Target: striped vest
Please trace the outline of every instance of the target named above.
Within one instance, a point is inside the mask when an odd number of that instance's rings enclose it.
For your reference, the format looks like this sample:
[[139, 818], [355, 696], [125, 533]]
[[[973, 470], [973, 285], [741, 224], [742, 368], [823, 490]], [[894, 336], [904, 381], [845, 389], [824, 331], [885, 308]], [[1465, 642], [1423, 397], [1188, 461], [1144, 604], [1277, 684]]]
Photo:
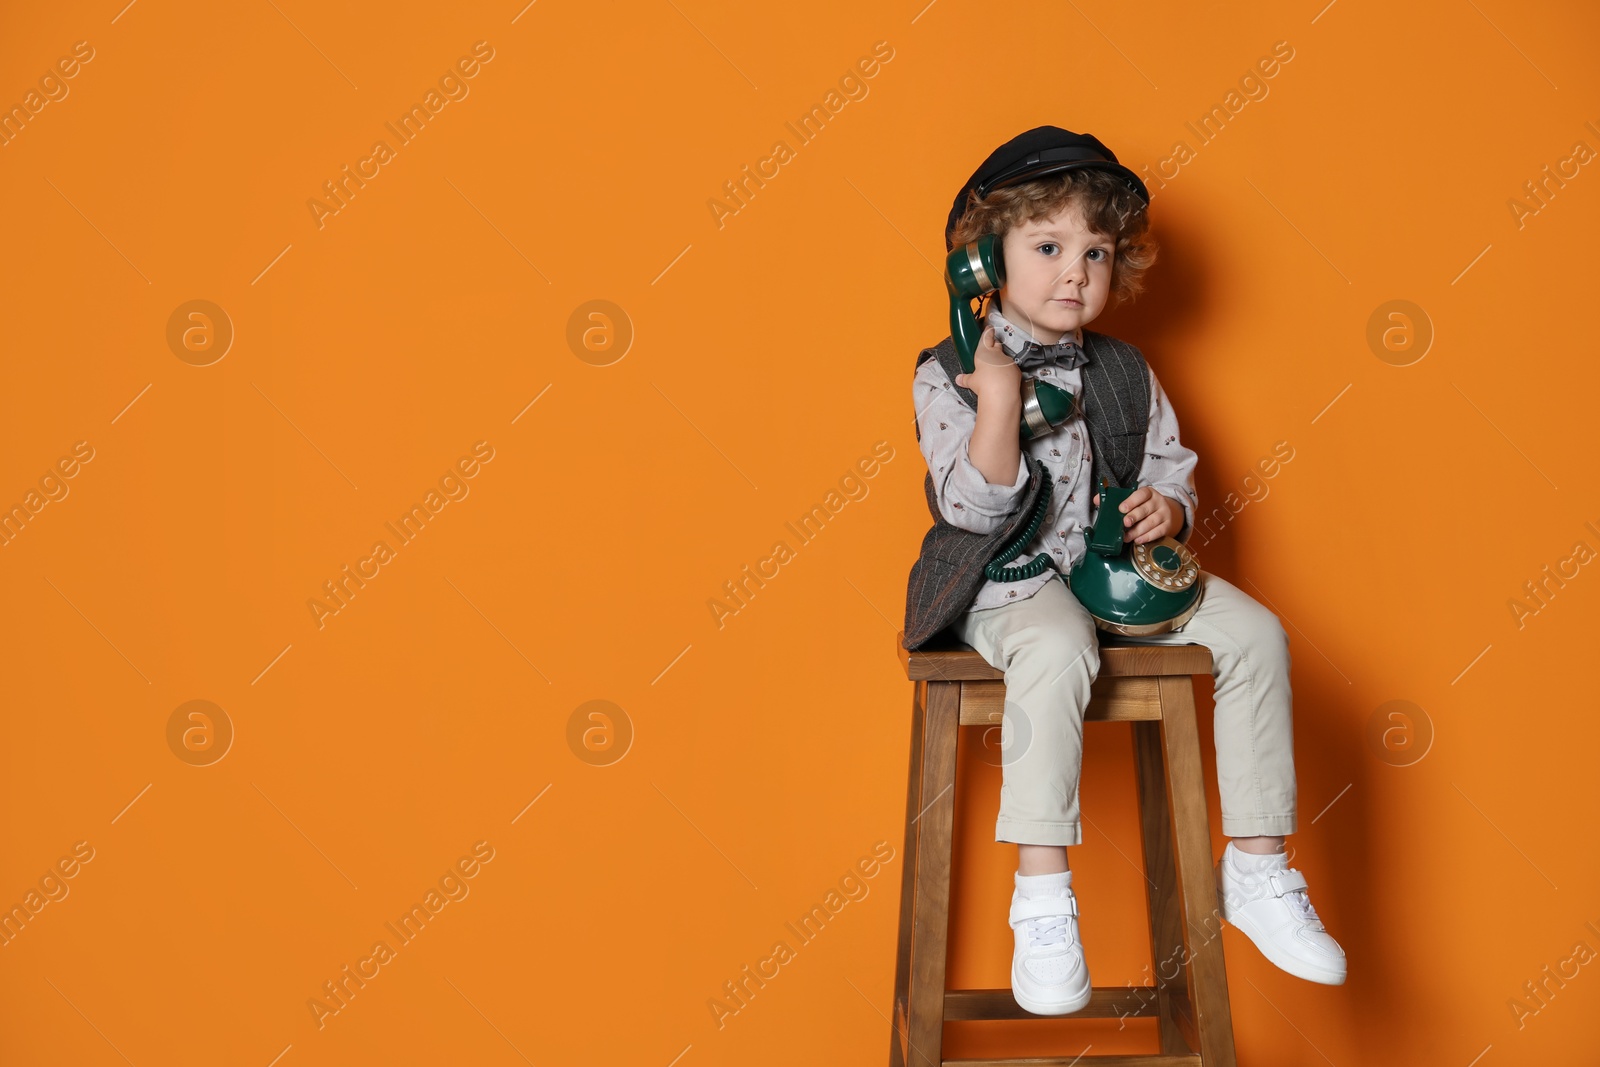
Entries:
[[[908, 580], [903, 647], [913, 651], [929, 643], [971, 606], [985, 580], [983, 569], [1027, 523], [1050, 472], [1043, 462], [1023, 450], [1028, 476], [1017, 507], [993, 533], [977, 534], [952, 525], [940, 514], [931, 470], [925, 477], [925, 496], [934, 525], [926, 534]], [[1090, 478], [1097, 489], [1103, 476], [1114, 486], [1133, 485], [1142, 467], [1150, 406], [1149, 370], [1139, 348], [1107, 335], [1083, 329], [1084, 343], [1090, 359], [1081, 366], [1082, 387], [1079, 402], [1093, 446]], [[953, 382], [963, 372], [952, 339], [948, 336], [935, 347], [922, 350], [915, 361], [918, 368], [927, 358], [937, 358], [961, 400], [976, 412], [978, 394]]]

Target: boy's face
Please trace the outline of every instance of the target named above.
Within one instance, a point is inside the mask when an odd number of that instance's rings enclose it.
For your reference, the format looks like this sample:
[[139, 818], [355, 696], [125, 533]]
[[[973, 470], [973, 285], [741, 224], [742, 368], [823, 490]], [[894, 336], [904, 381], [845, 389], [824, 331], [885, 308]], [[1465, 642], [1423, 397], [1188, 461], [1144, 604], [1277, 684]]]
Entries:
[[1088, 231], [1079, 208], [1070, 204], [1052, 217], [1013, 227], [1004, 235], [1002, 247], [1007, 284], [999, 290], [1001, 313], [1028, 331], [1038, 342], [1051, 345], [1099, 316], [1110, 295], [1114, 240]]

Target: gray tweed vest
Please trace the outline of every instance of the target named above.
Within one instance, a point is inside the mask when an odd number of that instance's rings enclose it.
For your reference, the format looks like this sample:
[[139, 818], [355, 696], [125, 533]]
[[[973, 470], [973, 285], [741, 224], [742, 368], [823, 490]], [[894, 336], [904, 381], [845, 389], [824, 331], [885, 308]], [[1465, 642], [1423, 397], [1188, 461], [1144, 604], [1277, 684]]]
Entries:
[[[931, 471], [925, 477], [925, 496], [934, 524], [925, 536], [909, 575], [903, 645], [909, 651], [927, 645], [970, 607], [986, 579], [982, 571], [1006, 543], [1025, 527], [1049, 473], [1043, 462], [1023, 451], [1029, 475], [1017, 507], [994, 533], [977, 534], [949, 524], [940, 514]], [[1083, 329], [1085, 347], [1090, 359], [1081, 366], [1082, 386], [1079, 402], [1093, 444], [1091, 483], [1098, 488], [1102, 476], [1117, 487], [1134, 484], [1142, 465], [1150, 402], [1148, 366], [1139, 348], [1107, 335]], [[937, 358], [961, 400], [976, 411], [978, 394], [953, 382], [962, 369], [952, 340], [948, 336], [935, 347], [922, 350], [915, 361], [918, 368], [927, 358]], [[1025, 555], [1012, 565], [1028, 562]]]

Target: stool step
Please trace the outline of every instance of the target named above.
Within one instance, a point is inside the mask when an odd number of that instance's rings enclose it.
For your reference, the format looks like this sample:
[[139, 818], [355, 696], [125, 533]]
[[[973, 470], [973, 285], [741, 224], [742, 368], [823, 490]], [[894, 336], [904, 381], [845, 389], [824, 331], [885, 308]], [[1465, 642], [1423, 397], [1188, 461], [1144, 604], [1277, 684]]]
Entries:
[[1157, 1000], [1156, 988], [1152, 986], [1125, 986], [1093, 987], [1090, 1001], [1082, 1010], [1065, 1015], [1038, 1015], [1028, 1011], [1018, 1004], [1009, 988], [947, 990], [944, 999], [944, 1020], [981, 1020], [1119, 1018], [1154, 1017]]
[[995, 1059], [944, 1059], [941, 1067], [1072, 1067], [1077, 1064], [1081, 1067], [1202, 1067], [1202, 1058], [1197, 1054], [1128, 1054], [1091, 1056], [1085, 1055], [1069, 1059], [1064, 1057], [1038, 1057]]
[[[1109, 722], [1118, 721], [1158, 721], [1163, 717], [1159, 695], [1159, 679], [1154, 677], [1100, 677], [1092, 686], [1090, 704], [1085, 712], [1085, 721]], [[1005, 703], [1006, 690], [1003, 682], [968, 681], [961, 683], [959, 722], [961, 726], [1001, 724]]]

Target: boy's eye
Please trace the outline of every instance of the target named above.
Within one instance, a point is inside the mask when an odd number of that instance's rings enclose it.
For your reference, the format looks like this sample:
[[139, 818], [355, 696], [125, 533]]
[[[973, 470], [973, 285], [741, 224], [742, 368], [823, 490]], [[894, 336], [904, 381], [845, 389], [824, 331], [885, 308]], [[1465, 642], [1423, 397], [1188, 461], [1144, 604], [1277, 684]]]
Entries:
[[1049, 241], [1038, 246], [1038, 250], [1047, 255], [1054, 254], [1048, 250], [1050, 250], [1059, 247]]
[[1108, 251], [1102, 248], [1091, 249], [1087, 254], [1096, 256], [1101, 260], [1105, 259], [1109, 254]]

